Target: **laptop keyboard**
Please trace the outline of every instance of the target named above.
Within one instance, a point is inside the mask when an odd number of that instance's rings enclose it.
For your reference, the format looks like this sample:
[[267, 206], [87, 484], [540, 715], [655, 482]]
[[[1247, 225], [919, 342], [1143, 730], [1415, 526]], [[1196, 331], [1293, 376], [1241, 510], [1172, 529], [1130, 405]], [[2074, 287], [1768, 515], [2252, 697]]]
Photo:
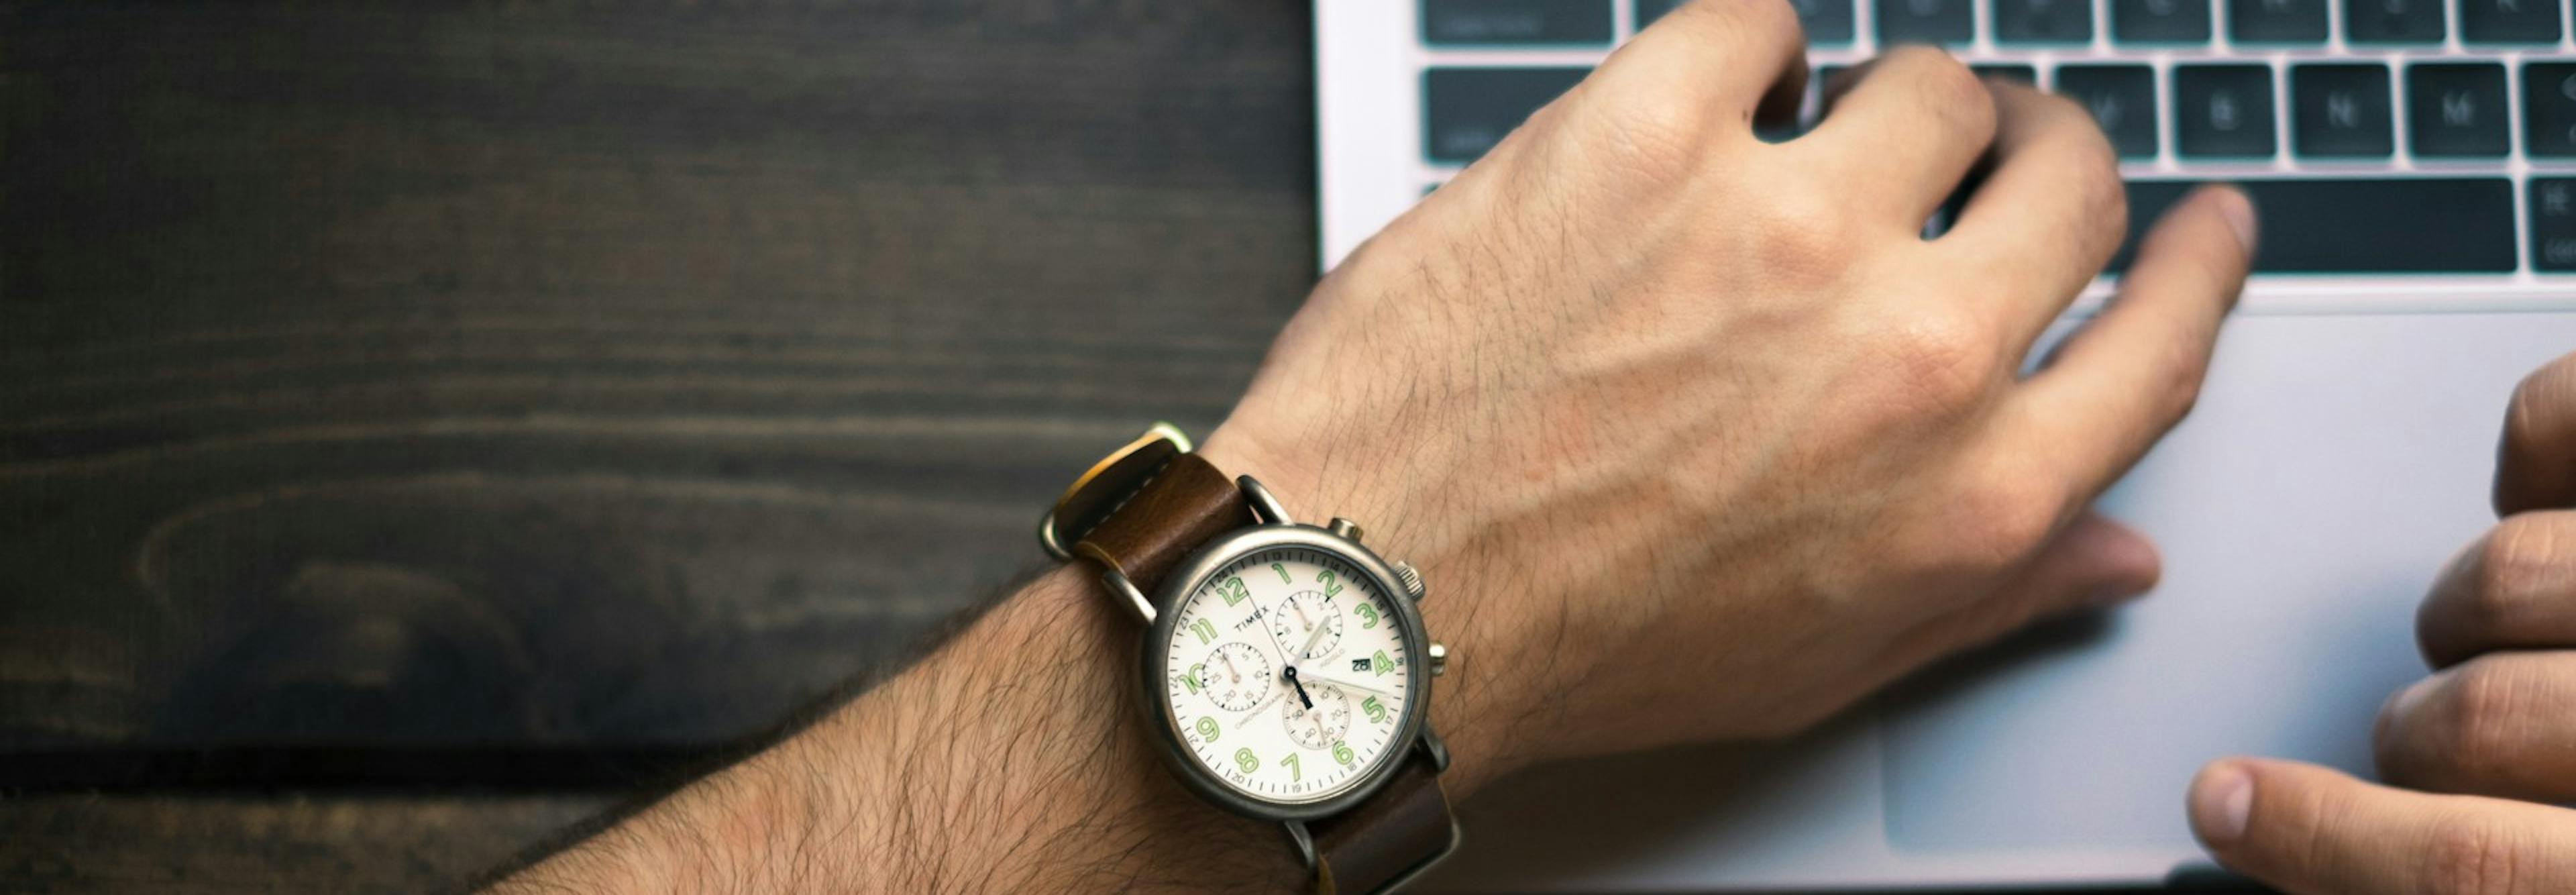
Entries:
[[[2311, 274], [2474, 274], [2576, 284], [2576, 254], [2576, 53], [2562, 0], [1793, 0], [1807, 31], [1817, 82], [1894, 42], [1941, 43], [1985, 74], [2022, 79], [2074, 98], [2092, 111], [2121, 155], [2131, 201], [2133, 232], [2196, 183], [2218, 179], [2243, 185], [2258, 202], [2264, 235], [2259, 272]], [[1417, 0], [1422, 52], [1423, 159], [1434, 184], [1474, 160], [1535, 109], [1580, 80], [1610, 47], [1682, 0]]]

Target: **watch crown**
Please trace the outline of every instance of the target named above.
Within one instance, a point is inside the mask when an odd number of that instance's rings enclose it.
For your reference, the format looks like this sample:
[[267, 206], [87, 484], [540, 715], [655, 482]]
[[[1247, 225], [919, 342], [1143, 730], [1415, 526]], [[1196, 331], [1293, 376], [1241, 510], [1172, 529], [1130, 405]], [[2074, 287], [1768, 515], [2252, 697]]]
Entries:
[[1391, 566], [1410, 599], [1418, 603], [1427, 596], [1427, 588], [1420, 573], [1406, 562], [1396, 562]]
[[1447, 659], [1447, 649], [1443, 643], [1435, 642], [1429, 645], [1427, 653], [1431, 676], [1438, 677], [1444, 673]]
[[1349, 519], [1340, 517], [1334, 517], [1329, 521], [1328, 530], [1331, 534], [1354, 541], [1362, 540], [1362, 530], [1359, 525]]

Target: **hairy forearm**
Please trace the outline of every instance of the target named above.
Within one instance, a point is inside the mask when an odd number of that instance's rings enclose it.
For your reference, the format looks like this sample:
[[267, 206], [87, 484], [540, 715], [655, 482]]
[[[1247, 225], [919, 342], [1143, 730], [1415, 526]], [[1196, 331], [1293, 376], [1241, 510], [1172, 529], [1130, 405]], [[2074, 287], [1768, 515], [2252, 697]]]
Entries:
[[1301, 878], [1278, 828], [1223, 813], [1187, 794], [1161, 765], [1134, 705], [1135, 630], [1096, 594], [1084, 567], [1067, 567], [1024, 588], [927, 659], [772, 748], [689, 786], [615, 827], [500, 883], [496, 892], [683, 891], [687, 892], [990, 891], [1292, 888]]

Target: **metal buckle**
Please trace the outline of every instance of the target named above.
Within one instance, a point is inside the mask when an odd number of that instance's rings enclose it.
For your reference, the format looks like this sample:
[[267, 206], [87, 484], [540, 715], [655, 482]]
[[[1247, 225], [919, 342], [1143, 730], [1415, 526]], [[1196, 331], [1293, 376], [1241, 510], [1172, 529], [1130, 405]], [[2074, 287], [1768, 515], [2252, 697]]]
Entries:
[[1129, 443], [1103, 457], [1082, 474], [1060, 496], [1039, 523], [1038, 539], [1048, 554], [1061, 562], [1073, 559], [1071, 548], [1133, 495], [1174, 457], [1194, 450], [1190, 439], [1173, 424], [1158, 421]]

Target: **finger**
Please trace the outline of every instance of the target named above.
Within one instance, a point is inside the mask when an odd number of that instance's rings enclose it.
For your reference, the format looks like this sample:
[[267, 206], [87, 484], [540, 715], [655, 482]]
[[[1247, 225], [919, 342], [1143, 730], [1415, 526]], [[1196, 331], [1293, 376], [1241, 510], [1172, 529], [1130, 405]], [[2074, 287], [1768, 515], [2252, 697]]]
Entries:
[[2418, 611], [2417, 636], [2426, 660], [2435, 668], [2445, 668], [2490, 651], [2502, 649], [2576, 648], [2576, 510], [2527, 511], [2507, 518], [2451, 561]]
[[1899, 667], [1909, 668], [1942, 656], [1994, 640], [2044, 617], [2079, 610], [2111, 607], [2152, 590], [2160, 575], [2160, 557], [2152, 544], [2142, 533], [2089, 510], [2060, 532], [1990, 598], [1937, 616], [1911, 632], [1894, 650]]
[[2558, 358], [2522, 380], [2513, 393], [2500, 445], [2493, 501], [2499, 516], [2532, 509], [2576, 507], [2576, 353]]
[[2188, 811], [2194, 832], [2223, 864], [2295, 895], [2420, 895], [2437, 892], [2490, 893], [2562, 892], [2576, 889], [2576, 812], [2513, 801], [2467, 796], [2430, 795], [2371, 785], [2327, 768], [2282, 761], [2230, 758], [2205, 767], [2191, 785]]
[[1839, 91], [1828, 97], [1828, 110], [1813, 132], [1793, 144], [1816, 159], [1822, 177], [1854, 202], [1910, 233], [1916, 232], [1955, 189], [1995, 139], [1997, 113], [1989, 90], [1961, 63], [1937, 49], [1907, 45], [1888, 52], [1852, 76], [1838, 80]]
[[1590, 80], [1601, 85], [1599, 92], [1647, 101], [1673, 103], [1675, 108], [1715, 110], [1741, 125], [1748, 136], [1755, 121], [1769, 123], [1793, 120], [1803, 97], [1807, 72], [1802, 25], [1787, 0], [1694, 0], [1670, 11], [1610, 56]]
[[2221, 322], [2240, 291], [2250, 262], [2253, 210], [2241, 193], [2229, 188], [2205, 188], [2180, 201], [2148, 232], [2113, 304], [2060, 348], [2054, 362], [2004, 401], [1996, 432], [2002, 451], [2053, 471], [2070, 504], [2085, 502], [2133, 465], [2155, 440], [2181, 420], [2196, 399]]
[[2397, 693], [2382, 710], [2373, 739], [2381, 778], [2392, 784], [2430, 791], [2552, 801], [2576, 801], [2576, 651], [2492, 653], [2432, 676]]
[[1977, 281], [1993, 284], [2000, 294], [1993, 308], [2017, 350], [2024, 350], [2110, 259], [2125, 236], [2127, 210], [2115, 153], [2090, 113], [2071, 100], [2006, 80], [1987, 81], [1998, 110], [1998, 128], [1987, 174], [1940, 243], [1978, 269]]

